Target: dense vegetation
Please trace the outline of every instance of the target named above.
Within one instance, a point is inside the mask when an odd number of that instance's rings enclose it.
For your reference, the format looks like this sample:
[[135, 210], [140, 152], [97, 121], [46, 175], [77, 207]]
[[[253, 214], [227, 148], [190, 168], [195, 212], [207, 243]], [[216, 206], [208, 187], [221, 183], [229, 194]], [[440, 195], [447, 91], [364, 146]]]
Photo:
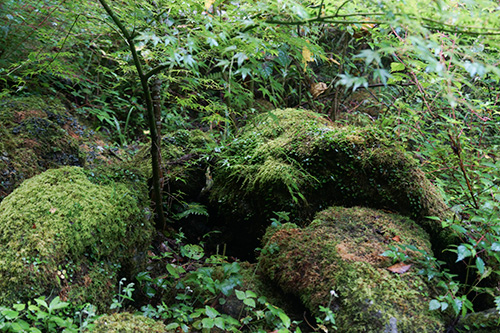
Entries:
[[[353, 126], [361, 144], [396, 147], [383, 157], [421, 168], [440, 193], [449, 211], [416, 218], [439, 223], [452, 240], [427, 252], [410, 244], [397, 244], [383, 254], [396, 262], [406, 260], [415, 251], [423, 279], [435, 281], [436, 289], [428, 304], [429, 311], [442, 312], [451, 328], [467, 327], [466, 315], [494, 308], [495, 320], [500, 318], [500, 60], [500, 9], [498, 2], [486, 0], [458, 1], [387, 1], [285, 0], [279, 1], [163, 0], [123, 1], [5, 0], [0, 5], [0, 98], [5, 111], [14, 106], [14, 99], [50, 96], [63, 102], [69, 111], [120, 152], [124, 161], [117, 174], [144, 173], [151, 181], [151, 199], [157, 233], [150, 255], [150, 270], [138, 274], [133, 282], [114, 281], [119, 290], [109, 306], [65, 301], [58, 298], [37, 298], [36, 291], [16, 304], [0, 304], [0, 329], [15, 331], [75, 331], [101, 327], [120, 314], [100, 314], [135, 308], [148, 318], [163, 319], [165, 324], [139, 320], [138, 326], [152, 325], [149, 331], [204, 329], [301, 331], [299, 320], [254, 292], [266, 288], [249, 281], [258, 269], [254, 264], [240, 263], [214, 244], [184, 239], [193, 225], [181, 223], [187, 216], [204, 217], [213, 213], [199, 202], [189, 201], [192, 183], [202, 183], [202, 194], [212, 188], [211, 166], [226, 167], [227, 174], [217, 175], [249, 191], [257, 188], [268, 203], [266, 186], [282, 176], [283, 198], [266, 206], [276, 227], [289, 220], [322, 180], [308, 178], [323, 166], [321, 158], [302, 165], [289, 140], [274, 128], [264, 134], [248, 127], [265, 119], [270, 123], [282, 112], [292, 117], [297, 111], [286, 108], [308, 109], [331, 126], [338, 126], [348, 139], [326, 135], [314, 138], [300, 137], [310, 145], [353, 140]], [[321, 304], [308, 326], [312, 331], [335, 328], [335, 313], [330, 307], [334, 292], [327, 307]], [[1, 141], [12, 134], [12, 118], [0, 112], [0, 167], [7, 169], [7, 151], [19, 146]], [[232, 202], [245, 200], [245, 196], [215, 184], [211, 194]], [[390, 171], [387, 162], [368, 166], [385, 167], [395, 183], [404, 183], [399, 191], [412, 196], [417, 190], [406, 187], [406, 177]], [[257, 155], [275, 157], [279, 167], [300, 166], [291, 173], [273, 170], [277, 164], [261, 166]], [[365, 151], [346, 147], [345, 154], [354, 160]], [[265, 151], [252, 151], [263, 139], [270, 140]], [[343, 184], [348, 195], [366, 188]], [[70, 142], [75, 160], [84, 164], [74, 142]], [[161, 164], [166, 161], [190, 161], [186, 169], [178, 170], [180, 162]], [[256, 166], [249, 166], [246, 155], [233, 154], [243, 148]], [[172, 251], [155, 251], [168, 240]], [[7, 194], [7, 183], [1, 183], [0, 200]], [[170, 180], [171, 192], [161, 191], [165, 182]], [[397, 196], [390, 195], [395, 206], [403, 206]], [[229, 306], [237, 298], [245, 307]], [[350, 168], [351, 159], [343, 159], [343, 167]], [[25, 171], [30, 177], [43, 170]], [[261, 251], [271, 251], [266, 243]], [[102, 178], [115, 179], [103, 172]], [[83, 171], [72, 171], [82, 177]]]

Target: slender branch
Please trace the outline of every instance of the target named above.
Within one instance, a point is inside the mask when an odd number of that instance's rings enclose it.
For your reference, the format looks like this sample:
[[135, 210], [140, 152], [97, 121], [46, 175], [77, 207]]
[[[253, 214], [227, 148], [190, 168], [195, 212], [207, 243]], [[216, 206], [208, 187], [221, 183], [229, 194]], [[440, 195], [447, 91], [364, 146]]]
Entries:
[[[372, 19], [368, 21], [362, 20], [338, 20], [338, 18], [359, 17], [365, 17], [384, 16], [386, 13], [378, 12], [369, 12], [359, 13], [339, 14], [338, 15], [338, 10], [336, 14], [327, 16], [319, 16], [309, 19], [294, 21], [286, 21], [274, 19], [266, 20], [265, 23], [270, 24], [290, 25], [293, 26], [304, 25], [317, 22], [326, 23], [345, 25], [356, 24], [390, 24], [390, 22], [382, 20], [374, 20]], [[446, 32], [477, 36], [475, 35], [500, 35], [500, 29], [489, 27], [465, 26], [458, 26], [448, 23], [442, 22], [438, 20], [427, 18], [420, 18], [413, 15], [408, 15], [408, 17], [418, 21], [427, 22], [427, 24], [421, 25], [425, 28], [432, 30], [438, 30]], [[259, 25], [255, 24], [243, 29], [243, 32], [253, 29]], [[395, 16], [402, 16], [403, 14], [396, 13]], [[348, 0], [341, 5], [341, 7], [350, 1]]]
[[148, 83], [148, 77], [144, 74], [139, 56], [136, 50], [132, 35], [129, 32], [123, 25], [108, 4], [106, 0], [99, 0], [99, 1], [107, 13], [122, 33], [129, 47], [142, 87], [147, 109], [147, 116], [151, 140], [152, 169], [153, 177], [153, 199], [155, 203], [156, 221], [156, 228], [160, 230], [164, 230], [166, 226], [163, 208], [160, 168], [161, 154], [160, 147], [158, 147], [158, 136], [151, 93]]
[[154, 68], [147, 73], [145, 75], [146, 79], [148, 79], [153, 76], [170, 67], [170, 65], [163, 64], [165, 65], [160, 65]]

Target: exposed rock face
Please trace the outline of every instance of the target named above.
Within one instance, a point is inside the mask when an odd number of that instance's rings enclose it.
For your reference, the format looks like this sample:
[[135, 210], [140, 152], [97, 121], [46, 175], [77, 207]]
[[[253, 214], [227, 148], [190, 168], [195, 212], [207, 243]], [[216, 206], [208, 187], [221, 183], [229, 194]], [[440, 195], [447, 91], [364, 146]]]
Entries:
[[[242, 134], [221, 151], [218, 164], [214, 170], [214, 184], [211, 195], [212, 203], [219, 208], [218, 220], [230, 239], [236, 239], [232, 232], [247, 234], [249, 240], [259, 238], [269, 223], [272, 212], [281, 211], [291, 212], [292, 221], [302, 221], [310, 219], [314, 213], [331, 205], [351, 206], [356, 205], [387, 209], [412, 217], [429, 232], [438, 237], [441, 232], [441, 224], [425, 219], [426, 216], [442, 216], [446, 210], [446, 205], [414, 161], [401, 149], [381, 138], [376, 130], [365, 127], [341, 126], [333, 124], [319, 114], [303, 110], [287, 109], [273, 111], [259, 116], [242, 130]], [[256, 244], [247, 244], [250, 250]]]
[[130, 279], [141, 267], [141, 259], [150, 243], [153, 229], [150, 222], [145, 217], [145, 208], [148, 204], [145, 180], [130, 171], [121, 169], [96, 172], [83, 170], [77, 167], [64, 167], [49, 170], [26, 181], [0, 203], [0, 291], [0, 305], [42, 295], [53, 296], [59, 295], [62, 300], [68, 300], [75, 304], [89, 302], [105, 308], [114, 294], [119, 279], [123, 277]]
[[[397, 274], [387, 270], [392, 264], [390, 259], [380, 255], [392, 245], [405, 244], [414, 246], [418, 250], [432, 254], [427, 234], [415, 223], [409, 219], [396, 214], [389, 214], [378, 210], [356, 207], [350, 208], [332, 207], [317, 214], [315, 219], [308, 227], [300, 228], [293, 224], [286, 224], [280, 227], [270, 227], [263, 239], [263, 249], [259, 262], [263, 272], [284, 291], [298, 296], [309, 310], [315, 315], [321, 317], [320, 306], [329, 307], [335, 313], [338, 329], [342, 332], [441, 332], [444, 326], [438, 312], [429, 312], [428, 305], [432, 293], [423, 276], [417, 275], [418, 265], [410, 260], [405, 263], [414, 265], [405, 273]], [[423, 255], [417, 251], [407, 251], [408, 255], [417, 257]], [[332, 296], [332, 289], [339, 297]]]

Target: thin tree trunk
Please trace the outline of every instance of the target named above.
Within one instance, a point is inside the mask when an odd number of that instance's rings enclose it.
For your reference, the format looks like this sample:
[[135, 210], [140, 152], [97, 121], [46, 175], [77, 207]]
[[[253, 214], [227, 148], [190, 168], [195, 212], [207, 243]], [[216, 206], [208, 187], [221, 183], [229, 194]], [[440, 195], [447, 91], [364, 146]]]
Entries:
[[148, 78], [143, 71], [141, 63], [134, 44], [133, 38], [109, 6], [106, 0], [98, 0], [121, 32], [129, 47], [143, 90], [144, 97], [146, 104], [147, 116], [150, 133], [151, 143], [151, 147], [153, 182], [153, 192], [154, 208], [156, 215], [156, 228], [159, 230], [164, 230], [166, 226], [163, 209], [161, 179], [161, 154], [158, 135], [155, 118], [152, 98], [150, 89], [148, 83]]

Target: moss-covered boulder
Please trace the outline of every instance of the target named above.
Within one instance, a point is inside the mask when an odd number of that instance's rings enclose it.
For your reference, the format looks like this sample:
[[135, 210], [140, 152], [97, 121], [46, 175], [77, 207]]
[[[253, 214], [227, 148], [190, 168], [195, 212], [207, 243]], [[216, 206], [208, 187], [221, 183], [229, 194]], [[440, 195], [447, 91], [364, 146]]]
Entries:
[[[331, 123], [322, 115], [304, 110], [284, 109], [260, 115], [242, 129], [242, 133], [222, 150], [218, 164], [214, 171], [214, 184], [211, 193], [211, 201], [219, 207], [219, 220], [227, 229], [250, 235], [249, 239], [254, 239], [263, 233], [273, 212], [280, 211], [292, 212], [292, 220], [302, 221], [310, 218], [315, 212], [331, 205], [351, 206], [356, 205], [393, 210], [412, 217], [428, 231], [436, 235], [441, 231], [441, 224], [425, 219], [426, 216], [440, 216], [447, 210], [444, 202], [419, 168], [416, 162], [400, 148], [381, 138], [375, 129], [367, 127], [344, 126]], [[230, 238], [235, 239], [230, 231]]]
[[[408, 271], [402, 270], [398, 273], [392, 273], [395, 268], [387, 257], [380, 256], [392, 245], [403, 244], [412, 245], [417, 249], [432, 254], [427, 234], [418, 225], [408, 218], [378, 210], [356, 207], [350, 208], [332, 207], [317, 214], [314, 221], [304, 229], [290, 223], [279, 227], [270, 227], [263, 239], [263, 250], [259, 260], [262, 271], [278, 286], [284, 291], [300, 297], [303, 303], [314, 315], [324, 317], [319, 310], [319, 306], [328, 307], [335, 313], [336, 323], [340, 332], [442, 332], [443, 324], [439, 314], [428, 310], [431, 292], [423, 277], [417, 274], [417, 264], [410, 261], [404, 263], [412, 265]], [[417, 256], [419, 252], [414, 250], [413, 255]]]
[[55, 168], [68, 165], [73, 166], [83, 166], [87, 159], [94, 159], [100, 154], [94, 141], [97, 140], [92, 132], [78, 122], [76, 118], [69, 114], [60, 100], [47, 96], [26, 96], [24, 97], [6, 97], [0, 103], [0, 201], [23, 181], [50, 168]]
[[169, 332], [163, 322], [157, 321], [153, 319], [125, 312], [121, 313], [101, 316], [94, 324], [95, 325], [91, 332], [102, 333], [125, 333], [129, 332], [142, 333], [162, 333]]
[[68, 300], [77, 305], [88, 301], [104, 309], [116, 291], [118, 280], [123, 277], [132, 278], [137, 271], [152, 237], [153, 228], [146, 218], [147, 192], [144, 179], [131, 171], [119, 169], [86, 171], [78, 167], [63, 167], [59, 169], [52, 169], [27, 180], [0, 203], [0, 305], [42, 295], [53, 297], [59, 295], [62, 300]]

